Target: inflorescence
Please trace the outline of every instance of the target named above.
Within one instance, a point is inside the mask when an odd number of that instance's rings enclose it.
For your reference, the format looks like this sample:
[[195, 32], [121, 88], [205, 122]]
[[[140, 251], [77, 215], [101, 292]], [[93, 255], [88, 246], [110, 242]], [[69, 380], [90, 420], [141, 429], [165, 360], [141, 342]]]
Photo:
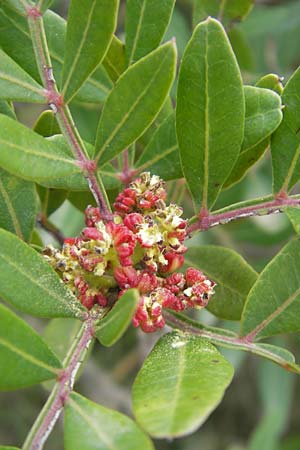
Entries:
[[174, 272], [184, 264], [184, 254], [187, 249], [183, 243], [186, 237], [186, 221], [181, 218], [182, 209], [175, 204], [165, 205], [166, 196], [165, 183], [158, 177], [147, 172], [142, 174], [117, 196], [114, 206], [115, 211], [112, 221], [105, 223], [102, 219], [98, 208], [88, 206], [85, 212], [86, 226], [79, 237], [65, 239], [62, 249], [58, 250], [51, 246], [45, 247], [44, 256], [60, 275], [63, 281], [85, 307], [89, 310], [95, 305], [102, 307], [112, 306], [127, 289], [136, 288], [140, 294], [140, 300], [132, 324], [146, 332], [152, 332], [166, 325], [162, 312], [166, 308], [179, 312], [189, 308], [201, 309], [206, 306], [214, 291], [215, 283], [207, 278], [201, 271], [190, 267], [183, 273]]

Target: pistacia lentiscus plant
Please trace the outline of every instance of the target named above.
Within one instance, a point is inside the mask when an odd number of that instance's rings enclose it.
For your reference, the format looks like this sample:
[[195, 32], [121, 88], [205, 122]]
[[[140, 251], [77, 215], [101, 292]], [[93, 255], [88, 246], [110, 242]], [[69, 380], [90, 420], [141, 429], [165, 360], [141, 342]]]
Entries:
[[[210, 244], [223, 234], [204, 233], [214, 227], [233, 235], [224, 241], [231, 244], [238, 233], [231, 222], [256, 216], [286, 212], [297, 234], [300, 229], [300, 197], [294, 189], [300, 177], [299, 131], [300, 123], [300, 73], [297, 69], [283, 88], [281, 77], [269, 73], [252, 85], [244, 86], [237, 58], [239, 54], [233, 26], [247, 16], [253, 5], [253, 0], [226, 1], [191, 0], [194, 29], [182, 55], [177, 56], [175, 40], [163, 40], [172, 17], [176, 17], [175, 0], [127, 0], [125, 22], [117, 0], [70, 0], [67, 21], [49, 9], [52, 0], [0, 0], [0, 296], [18, 311], [50, 320], [43, 337], [9, 307], [0, 304], [0, 389], [14, 390], [53, 379], [52, 391], [24, 441], [22, 450], [41, 450], [60, 415], [64, 411], [64, 447], [68, 450], [96, 449], [137, 450], [154, 448], [150, 438], [175, 438], [194, 432], [218, 405], [233, 377], [233, 367], [215, 346], [255, 353], [299, 375], [300, 368], [289, 350], [261, 340], [283, 334], [300, 332], [300, 243], [289, 227], [284, 245], [259, 274], [236, 251], [219, 245], [203, 245], [208, 234]], [[130, 334], [136, 339], [160, 329], [160, 338], [136, 374], [132, 395], [134, 419], [92, 401], [74, 391], [74, 383], [88, 359], [91, 343], [109, 347]], [[258, 160], [271, 161], [263, 157], [270, 146], [273, 174], [273, 193], [248, 200], [242, 186], [249, 170]], [[32, 130], [16, 117], [15, 108], [23, 115], [19, 103], [38, 103], [43, 106]], [[67, 223], [60, 227], [58, 218], [50, 215], [57, 210], [69, 213]], [[214, 327], [207, 326], [205, 308], [215, 317]], [[75, 225], [76, 217], [84, 211], [86, 227]], [[116, 37], [125, 25], [125, 41]], [[172, 89], [178, 64], [177, 89]], [[232, 320], [238, 325], [232, 332]]]

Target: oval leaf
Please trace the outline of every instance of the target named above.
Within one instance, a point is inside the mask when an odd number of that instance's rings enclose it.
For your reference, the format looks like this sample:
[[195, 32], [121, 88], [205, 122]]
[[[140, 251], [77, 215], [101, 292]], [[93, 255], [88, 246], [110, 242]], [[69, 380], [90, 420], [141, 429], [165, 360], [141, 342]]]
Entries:
[[183, 176], [181, 168], [179, 151], [177, 141], [175, 125], [175, 116], [173, 112], [169, 117], [166, 118], [153, 134], [151, 139], [142, 153], [136, 164], [137, 170], [142, 171], [146, 170], [159, 176], [167, 181], [169, 180], [181, 178]]
[[2, 50], [0, 48], [0, 99], [8, 99], [12, 101], [46, 103], [46, 98], [43, 94], [43, 87], [41, 86], [34, 80], [12, 59]]
[[65, 54], [62, 77], [62, 92], [66, 101], [70, 101], [90, 74], [92, 73], [101, 62], [106, 52], [112, 38], [115, 29], [118, 6], [118, 0], [71, 0], [69, 8], [65, 46]]
[[190, 335], [173, 332], [162, 337], [147, 358], [134, 383], [133, 390], [133, 409], [138, 422], [152, 437], [163, 438], [179, 437], [192, 432], [200, 426], [217, 406], [221, 400], [225, 390], [231, 381], [233, 374], [233, 368], [212, 345], [198, 337]]
[[271, 148], [273, 172], [273, 192], [277, 193], [281, 191], [289, 191], [299, 179], [300, 175], [300, 138], [299, 134], [300, 120], [300, 99], [298, 95], [300, 87], [300, 68], [298, 68], [286, 85], [283, 91], [282, 97], [282, 101], [285, 106], [283, 113], [283, 119], [281, 124], [272, 137], [271, 144]]
[[127, 0], [126, 5], [126, 21], [125, 25], [126, 41], [126, 60], [128, 65], [130, 65], [156, 48], [160, 43], [165, 33], [170, 21], [175, 2], [175, 0]]
[[243, 177], [250, 167], [258, 161], [267, 149], [269, 144], [269, 139], [267, 139], [278, 127], [282, 119], [282, 106], [280, 96], [271, 90], [249, 86], [244, 86], [245, 102], [245, 121], [244, 138], [241, 150], [238, 159], [235, 164], [229, 177], [224, 185], [226, 188]]
[[181, 157], [183, 171], [197, 211], [201, 205], [205, 210], [213, 205], [223, 184], [228, 176], [238, 156], [242, 142], [244, 129], [244, 99], [242, 81], [237, 63], [224, 29], [218, 21], [210, 18], [197, 26], [185, 51], [181, 65], [178, 84], [176, 119], [177, 134]]
[[20, 179], [10, 174], [2, 169], [0, 169], [0, 227], [14, 233], [22, 240], [29, 241], [35, 225], [38, 203], [38, 199], [34, 183], [28, 182]]
[[165, 100], [174, 79], [176, 62], [176, 49], [174, 43], [167, 43], [143, 58], [124, 72], [109, 95], [103, 109], [98, 128], [97, 133], [96, 147], [97, 159], [101, 165], [112, 159], [119, 153], [133, 143], [151, 123], [157, 115]]
[[81, 173], [82, 169], [77, 165], [75, 160], [70, 156], [65, 156], [56, 145], [52, 144], [50, 140], [47, 140], [18, 122], [4, 115], [0, 115], [0, 142], [1, 146], [0, 159], [0, 165], [6, 170], [22, 178], [38, 182], [44, 180], [54, 179], [53, 178], [70, 176], [77, 173]]
[[128, 289], [118, 300], [111, 310], [98, 324], [96, 330], [96, 337], [99, 339], [100, 343], [107, 347], [111, 346], [119, 340], [125, 332], [130, 324], [137, 307], [139, 299], [139, 294], [137, 290], [133, 289]]
[[104, 407], [91, 401], [73, 391], [68, 400], [65, 409], [64, 442], [65, 446], [65, 450], [133, 450], [155, 450], [150, 440], [138, 427], [130, 418], [116, 411]]
[[245, 86], [244, 89], [246, 110], [245, 113], [245, 126], [244, 137], [241, 152], [246, 151], [259, 143], [271, 134], [279, 125], [282, 119], [282, 105], [280, 96], [271, 90], [250, 86]]
[[283, 77], [271, 73], [266, 75], [259, 79], [255, 86], [259, 87], [264, 88], [272, 90], [281, 96], [283, 92], [283, 84], [282, 86]]
[[43, 317], [60, 317], [81, 318], [84, 309], [79, 302], [64, 285], [54, 271], [41, 255], [20, 240], [14, 235], [4, 230], [0, 230], [0, 294], [4, 299], [12, 304], [18, 309], [33, 315]]
[[185, 261], [185, 265], [190, 265], [196, 267], [201, 270], [211, 279], [217, 283], [215, 290], [215, 294], [208, 304], [207, 309], [213, 314], [223, 319], [230, 320], [240, 320], [246, 298], [249, 291], [257, 278], [257, 274], [247, 262], [236, 252], [227, 248], [209, 245], [210, 246], [204, 246], [189, 248]]
[[241, 332], [243, 336], [248, 334], [253, 338], [261, 338], [279, 334], [300, 331], [300, 323], [299, 319], [300, 309], [300, 271], [299, 267], [300, 249], [300, 240], [291, 240], [275, 257], [263, 270], [249, 293], [247, 301], [243, 312], [241, 326]]
[[0, 319], [1, 323], [0, 332], [0, 390], [11, 390], [39, 383], [43, 381], [56, 377], [61, 366], [59, 361], [36, 332], [24, 321], [2, 305], [0, 303]]

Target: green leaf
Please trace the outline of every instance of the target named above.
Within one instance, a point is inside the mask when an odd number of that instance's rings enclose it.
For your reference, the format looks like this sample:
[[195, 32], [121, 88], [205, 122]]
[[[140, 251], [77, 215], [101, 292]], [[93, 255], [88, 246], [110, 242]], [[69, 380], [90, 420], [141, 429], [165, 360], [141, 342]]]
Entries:
[[0, 170], [0, 227], [14, 233], [22, 240], [29, 241], [35, 225], [37, 209], [37, 194], [35, 188], [34, 183], [25, 181], [16, 177], [1, 169]]
[[78, 320], [74, 319], [59, 318], [55, 318], [50, 321], [44, 331], [43, 336], [44, 339], [47, 344], [55, 353], [61, 360], [63, 360], [72, 344], [75, 340], [78, 332], [80, 328], [81, 324]]
[[155, 450], [150, 440], [138, 427], [130, 418], [116, 411], [104, 407], [87, 399], [79, 394], [72, 392], [67, 402], [65, 409], [64, 442], [66, 450], [141, 450]]
[[[2, 2], [0, 9], [0, 45], [7, 54], [12, 58], [29, 74], [38, 82], [41, 81], [35, 61], [35, 57], [26, 18], [10, 8], [7, 4]], [[66, 28], [66, 24], [65, 20], [53, 12], [49, 10], [43, 16], [52, 64], [55, 77], [59, 87], [61, 83], [61, 76], [64, 57], [64, 47], [62, 44], [65, 40]], [[95, 103], [103, 102], [107, 96], [112, 86], [112, 83], [107, 74], [103, 66], [100, 65], [84, 84], [77, 94], [75, 98], [79, 101]]]
[[[58, 189], [62, 189], [78, 191], [89, 190], [88, 182], [79, 166], [76, 166], [76, 170], [68, 176], [59, 177], [55, 176], [44, 179], [40, 177], [36, 177], [36, 181], [46, 187]], [[60, 155], [60, 157], [65, 158], [74, 162], [73, 156], [68, 143], [62, 135], [55, 135], [46, 140], [51, 143], [51, 148], [55, 148], [56, 153]], [[112, 189], [118, 187], [120, 183], [115, 170], [111, 164], [105, 164], [99, 171], [103, 182], [106, 189]], [[85, 146], [90, 157], [92, 157], [94, 152], [94, 147], [90, 144], [85, 142]], [[0, 158], [0, 165], [1, 163], [1, 156]]]
[[285, 210], [285, 212], [290, 220], [297, 234], [300, 234], [300, 208], [292, 207], [287, 207]]
[[46, 103], [46, 99], [43, 93], [43, 88], [32, 78], [12, 59], [2, 50], [0, 48], [0, 98], [14, 101], [29, 102]]
[[156, 117], [164, 102], [174, 79], [176, 62], [176, 49], [174, 43], [167, 43], [157, 49], [127, 69], [119, 79], [106, 101], [102, 113], [99, 124], [97, 133], [96, 146], [97, 159], [101, 166], [113, 158], [137, 139]]
[[0, 159], [0, 165], [6, 170], [19, 177], [38, 182], [60, 177], [68, 177], [77, 173], [81, 173], [81, 169], [73, 158], [65, 155], [52, 143], [16, 121], [4, 115], [0, 115], [0, 142], [1, 146]]
[[136, 168], [140, 171], [144, 171], [146, 170], [158, 175], [166, 181], [174, 179], [182, 178], [182, 174], [179, 151], [177, 141], [175, 125], [175, 116], [173, 112], [169, 117], [163, 121], [153, 134], [151, 139], [142, 153], [136, 164]]
[[270, 73], [266, 75], [259, 79], [255, 86], [259, 87], [264, 88], [272, 90], [277, 93], [277, 94], [282, 95], [283, 91], [283, 86], [282, 84], [283, 78], [275, 74]]
[[130, 289], [121, 296], [108, 314], [97, 324], [96, 331], [96, 336], [102, 345], [109, 347], [116, 343], [120, 339], [127, 329], [130, 324], [137, 307], [139, 299], [139, 294], [137, 290], [133, 289]]
[[207, 209], [212, 207], [222, 186], [229, 174], [237, 159], [242, 142], [244, 129], [244, 99], [242, 81], [237, 63], [224, 29], [218, 21], [209, 18], [197, 26], [185, 51], [181, 65], [178, 84], [176, 119], [177, 134], [181, 157], [183, 171], [197, 211], [200, 206]]
[[206, 19], [208, 16], [212, 16], [221, 21], [225, 26], [229, 26], [238, 21], [244, 20], [251, 10], [254, 4], [254, 0], [194, 0], [193, 22], [195, 26], [199, 21]]
[[156, 48], [162, 40], [170, 21], [175, 2], [175, 0], [127, 0], [126, 5], [126, 20], [125, 24], [126, 42], [126, 59], [127, 65], [131, 65]]
[[228, 178], [222, 187], [225, 189], [229, 187], [233, 184], [241, 180], [251, 167], [258, 161], [259, 161], [268, 149], [270, 144], [270, 136], [256, 145], [245, 150], [240, 153], [238, 159], [235, 164]]
[[4, 230], [0, 230], [0, 294], [3, 299], [7, 301], [20, 310], [36, 316], [45, 317], [59, 317], [80, 318], [84, 309], [79, 302], [66, 287], [44, 258], [14, 235]]
[[231, 381], [233, 374], [233, 368], [214, 347], [206, 341], [196, 336], [176, 332], [165, 335], [161, 338], [145, 361], [133, 384], [133, 410], [139, 424], [152, 436], [158, 438], [164, 438], [179, 437], [195, 431], [206, 419], [221, 401], [225, 390]]
[[[255, 68], [255, 59], [253, 51], [249, 43], [245, 34], [241, 29], [237, 27], [232, 27], [228, 32], [228, 37], [230, 41], [232, 47], [237, 59], [239, 66], [242, 71], [250, 72], [254, 72]], [[260, 87], [266, 87], [265, 85]]]
[[257, 278], [257, 274], [247, 262], [236, 252], [225, 247], [209, 245], [189, 248], [185, 260], [185, 265], [196, 267], [201, 270], [211, 279], [217, 283], [215, 290], [215, 294], [210, 301], [207, 307], [209, 311], [218, 317], [228, 320], [240, 320], [246, 298], [249, 291]]
[[244, 87], [246, 109], [245, 114], [245, 121], [244, 138], [241, 150], [239, 156], [231, 173], [223, 187], [227, 187], [242, 178], [250, 167], [257, 162], [267, 149], [269, 144], [269, 139], [267, 139], [278, 127], [282, 119], [282, 106], [280, 96], [271, 90], [249, 86]]
[[57, 122], [55, 115], [52, 111], [48, 110], [47, 111], [43, 111], [35, 123], [33, 128], [35, 132], [44, 137], [47, 137], [55, 135], [61, 133], [60, 128]]
[[0, 318], [1, 322], [0, 333], [0, 390], [11, 390], [39, 383], [42, 381], [56, 377], [61, 366], [60, 362], [36, 332], [24, 321], [4, 306], [0, 304]]
[[266, 344], [244, 342], [237, 334], [227, 329], [206, 326], [181, 314], [171, 312], [165, 312], [164, 314], [167, 324], [172, 327], [182, 329], [189, 333], [203, 338], [215, 345], [231, 349], [249, 352], [265, 358], [279, 365], [288, 371], [300, 374], [300, 366], [295, 363], [295, 357], [287, 350], [274, 345]]
[[299, 134], [300, 122], [300, 99], [298, 95], [300, 87], [300, 68], [298, 68], [286, 85], [283, 91], [282, 97], [282, 101], [285, 106], [283, 114], [283, 120], [280, 126], [272, 136], [271, 145], [273, 172], [273, 192], [278, 193], [281, 191], [289, 191], [299, 179], [300, 175], [300, 138]]
[[244, 88], [246, 109], [245, 114], [245, 126], [244, 137], [241, 152], [246, 151], [261, 142], [273, 132], [279, 126], [282, 119], [282, 105], [280, 96], [271, 90], [267, 89], [250, 86], [245, 86]]
[[0, 446], [0, 450], [22, 450], [20, 449], [15, 447], [9, 446]]
[[43, 13], [51, 6], [54, 0], [39, 0], [38, 2], [40, 11]]
[[300, 323], [298, 319], [300, 312], [300, 273], [299, 268], [300, 246], [300, 241], [295, 239], [290, 241], [263, 270], [250, 291], [245, 306], [242, 317], [241, 328], [241, 332], [243, 336], [249, 334], [259, 339], [261, 338], [284, 333], [296, 332], [300, 330]]
[[0, 114], [3, 114], [8, 116], [14, 119], [16, 119], [16, 115], [15, 114], [13, 105], [9, 102], [5, 101], [0, 101]]
[[113, 34], [113, 38], [111, 42], [107, 52], [103, 60], [103, 65], [107, 72], [113, 82], [116, 82], [121, 75], [126, 69], [125, 56], [125, 46], [123, 42], [114, 35]]
[[65, 101], [69, 102], [89, 76], [101, 62], [107, 50], [113, 35], [116, 25], [118, 6], [118, 0], [84, 0], [71, 0], [69, 8], [65, 46], [65, 55], [62, 74], [62, 91]]

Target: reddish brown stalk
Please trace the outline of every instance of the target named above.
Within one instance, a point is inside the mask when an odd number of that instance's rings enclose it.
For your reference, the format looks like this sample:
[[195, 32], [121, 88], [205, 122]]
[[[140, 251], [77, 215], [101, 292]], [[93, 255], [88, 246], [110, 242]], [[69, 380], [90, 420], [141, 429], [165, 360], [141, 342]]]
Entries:
[[63, 97], [58, 90], [56, 84], [53, 74], [51, 62], [44, 27], [42, 15], [38, 6], [28, 6], [27, 11], [28, 22], [37, 63], [40, 75], [45, 88], [45, 97], [49, 106], [55, 114], [62, 133], [66, 139], [74, 155], [78, 161], [78, 165], [82, 168], [91, 191], [101, 212], [103, 219], [107, 221], [111, 220], [112, 216], [108, 199], [100, 177], [98, 173], [96, 164], [90, 160], [87, 151], [74, 123], [72, 116], [68, 107], [65, 103]]
[[238, 208], [234, 210], [216, 214], [212, 213], [212, 214], [207, 213], [206, 215], [201, 211], [198, 222], [192, 224], [188, 227], [187, 232], [189, 235], [196, 231], [205, 231], [215, 226], [229, 223], [229, 222], [254, 216], [265, 215], [282, 212], [286, 206], [292, 206], [296, 207], [300, 206], [300, 199], [282, 197], [278, 197], [272, 201], [260, 203], [261, 204]]
[[83, 331], [75, 346], [70, 350], [70, 354], [67, 357], [68, 364], [61, 372], [54, 388], [39, 416], [33, 426], [21, 450], [41, 450], [59, 417], [62, 410], [69, 396], [72, 391], [76, 375], [83, 359], [94, 337], [94, 327], [92, 318], [89, 316], [83, 325]]

